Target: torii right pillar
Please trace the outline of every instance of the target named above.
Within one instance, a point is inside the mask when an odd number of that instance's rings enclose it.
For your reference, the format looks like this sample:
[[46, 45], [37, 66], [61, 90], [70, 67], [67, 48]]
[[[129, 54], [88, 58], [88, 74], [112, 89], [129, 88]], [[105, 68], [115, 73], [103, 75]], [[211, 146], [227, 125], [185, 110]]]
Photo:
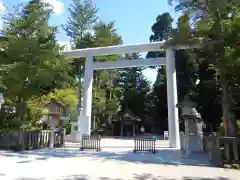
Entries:
[[177, 82], [176, 77], [175, 58], [175, 50], [171, 48], [168, 48], [166, 52], [166, 65], [167, 85], [167, 91], [168, 111], [168, 121], [169, 141], [169, 146], [173, 148], [180, 149], [180, 140], [179, 125], [178, 108], [176, 107], [178, 99], [177, 96]]

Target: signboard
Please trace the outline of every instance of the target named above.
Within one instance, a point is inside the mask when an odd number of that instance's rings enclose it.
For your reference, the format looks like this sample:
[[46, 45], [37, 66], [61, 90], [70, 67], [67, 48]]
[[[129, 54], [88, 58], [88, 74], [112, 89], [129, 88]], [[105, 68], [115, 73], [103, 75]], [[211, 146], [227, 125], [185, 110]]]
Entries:
[[53, 118], [56, 120], [60, 120], [60, 115], [59, 114], [55, 114], [54, 116], [53, 114]]
[[3, 94], [1, 92], [0, 94], [0, 104], [3, 104], [4, 102]]
[[60, 114], [57, 114], [53, 115], [54, 119], [59, 121], [60, 120], [69, 120], [69, 117], [65, 116], [60, 116]]
[[0, 93], [0, 108], [1, 110], [1, 105], [4, 104], [4, 100], [3, 95], [4, 94]]
[[167, 139], [169, 139], [169, 135], [168, 131], [164, 131], [164, 140]]
[[61, 120], [69, 120], [69, 117], [65, 116], [61, 116], [60, 119]]
[[76, 124], [74, 127], [75, 132], [76, 131], [78, 131], [78, 126]]
[[83, 112], [83, 108], [79, 108], [79, 115], [82, 116]]

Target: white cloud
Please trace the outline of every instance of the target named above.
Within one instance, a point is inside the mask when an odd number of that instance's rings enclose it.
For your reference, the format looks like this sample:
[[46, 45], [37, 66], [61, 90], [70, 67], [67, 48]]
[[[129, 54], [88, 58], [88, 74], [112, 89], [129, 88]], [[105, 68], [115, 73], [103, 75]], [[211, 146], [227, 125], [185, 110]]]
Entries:
[[71, 49], [71, 47], [70, 42], [66, 41], [58, 41], [58, 44], [62, 45], [60, 46], [65, 46], [64, 51], [72, 50]]
[[2, 29], [3, 25], [3, 21], [2, 17], [6, 11], [6, 7], [4, 3], [0, 0], [0, 29]]
[[4, 12], [6, 9], [6, 8], [5, 4], [1, 1], [0, 2], [0, 12]]
[[43, 2], [50, 4], [53, 8], [53, 12], [57, 15], [59, 15], [63, 12], [64, 8], [64, 5], [61, 1], [57, 0], [43, 0]]

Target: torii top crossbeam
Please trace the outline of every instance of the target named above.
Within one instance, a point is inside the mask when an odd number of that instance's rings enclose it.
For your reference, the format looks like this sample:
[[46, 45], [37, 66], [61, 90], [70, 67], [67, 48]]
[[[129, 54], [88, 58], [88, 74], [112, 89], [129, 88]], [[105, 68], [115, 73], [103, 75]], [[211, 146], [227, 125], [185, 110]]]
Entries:
[[160, 41], [162, 42], [157, 42], [141, 44], [129, 45], [120, 45], [103, 47], [89, 48], [72, 50], [64, 52], [63, 53], [62, 51], [63, 55], [73, 57], [86, 57], [90, 56], [107, 55], [115, 54], [128, 53], [136, 53], [152, 51], [159, 51], [164, 44], [166, 42]]
[[[100, 47], [88, 48], [71, 50], [62, 52], [63, 55], [71, 57], [86, 57], [90, 56], [107, 55], [117, 54], [126, 53], [137, 53], [153, 51], [159, 51], [166, 43], [166, 41], [157, 41], [159, 42], [146, 43], [142, 44], [126, 45], [118, 45], [112, 46]], [[186, 49], [193, 48], [186, 45], [178, 45], [170, 48], [177, 49]]]

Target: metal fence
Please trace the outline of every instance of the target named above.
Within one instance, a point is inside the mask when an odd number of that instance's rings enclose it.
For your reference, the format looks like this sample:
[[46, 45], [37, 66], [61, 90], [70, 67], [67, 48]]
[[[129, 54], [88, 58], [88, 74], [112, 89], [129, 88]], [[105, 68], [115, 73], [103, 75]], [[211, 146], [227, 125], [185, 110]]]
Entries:
[[80, 150], [90, 149], [100, 151], [101, 149], [101, 139], [100, 135], [93, 135], [89, 136], [88, 134], [83, 134], [82, 137], [82, 141]]
[[148, 151], [154, 153], [156, 152], [156, 139], [154, 138], [145, 138], [142, 136], [136, 136], [134, 140], [134, 148], [133, 152], [136, 153], [138, 151]]

